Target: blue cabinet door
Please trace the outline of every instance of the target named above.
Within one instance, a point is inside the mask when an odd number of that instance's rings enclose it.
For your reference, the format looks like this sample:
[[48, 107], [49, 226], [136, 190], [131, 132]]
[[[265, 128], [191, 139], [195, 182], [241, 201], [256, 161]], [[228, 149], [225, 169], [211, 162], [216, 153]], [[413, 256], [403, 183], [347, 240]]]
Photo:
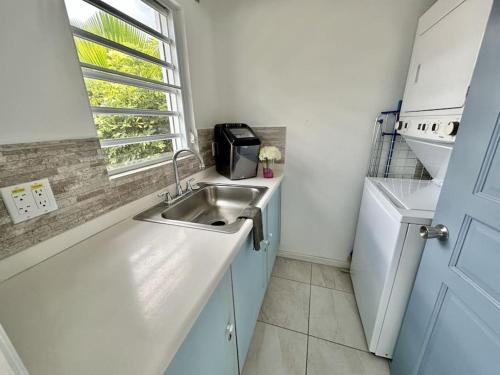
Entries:
[[495, 1], [472, 80], [455, 146], [434, 217], [434, 224], [444, 224], [449, 230], [449, 237], [441, 240], [432, 239], [427, 242], [402, 327], [391, 366], [391, 375], [500, 375], [500, 122], [499, 118], [500, 100], [500, 1]]
[[273, 195], [267, 207], [267, 231], [269, 244], [267, 254], [267, 277], [270, 278], [274, 264], [279, 248], [280, 241], [281, 235], [281, 187], [280, 186], [276, 192]]
[[210, 375], [238, 375], [236, 340], [234, 330], [234, 313], [230, 272], [228, 271], [208, 301], [193, 327], [165, 373], [167, 375], [193, 375], [197, 374]]
[[241, 370], [243, 368], [252, 337], [267, 284], [267, 253], [265, 243], [262, 243], [259, 251], [254, 250], [253, 243], [252, 234], [250, 233], [231, 267], [233, 282], [233, 290], [237, 340], [239, 365]]

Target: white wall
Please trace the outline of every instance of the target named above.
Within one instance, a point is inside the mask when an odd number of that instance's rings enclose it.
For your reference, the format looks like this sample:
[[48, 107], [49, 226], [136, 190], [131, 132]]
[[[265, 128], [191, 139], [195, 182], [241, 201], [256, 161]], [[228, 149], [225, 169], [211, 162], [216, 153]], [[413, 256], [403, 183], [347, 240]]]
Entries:
[[345, 262], [352, 248], [363, 180], [367, 168], [372, 122], [379, 111], [394, 108], [398, 99], [402, 97], [418, 17], [432, 4], [433, 0], [356, 0], [352, 1], [334, 0], [218, 0], [213, 5], [218, 73], [220, 121], [239, 121], [258, 126], [287, 126], [287, 154], [286, 177], [283, 189], [283, 225], [282, 250]]
[[[218, 121], [243, 121], [256, 126], [287, 125], [287, 171], [283, 199], [283, 249], [341, 261], [345, 260], [351, 249], [363, 177], [367, 163], [371, 124], [378, 111], [393, 107], [402, 94], [417, 18], [434, 1], [430, 0], [307, 0], [202, 0], [200, 4], [192, 0], [178, 0], [184, 10], [195, 121], [198, 128], [208, 128]], [[0, 61], [0, 112], [0, 144], [96, 136], [95, 131], [62, 0], [5, 0], [0, 3], [0, 45], [3, 51]]]
[[3, 0], [0, 5], [0, 45], [2, 51], [0, 61], [0, 80], [1, 84], [0, 99], [0, 125], [1, 129], [0, 140], [1, 144], [73, 138], [95, 137], [96, 133], [90, 111], [64, 6], [63, 0], [28, 0], [30, 1]]
[[[63, 0], [1, 0], [0, 5], [0, 45], [2, 52], [0, 59], [0, 144], [76, 138], [95, 137], [96, 133], [65, 9]], [[195, 123], [206, 127], [214, 123], [216, 106], [215, 89], [213, 34], [207, 7], [192, 0], [180, 0], [185, 19]]]
[[215, 74], [215, 56], [214, 35], [212, 17], [208, 2], [203, 0], [199, 3], [194, 0], [177, 0], [183, 11], [186, 30], [188, 61], [196, 127], [201, 128], [209, 128], [213, 126], [217, 118], [217, 80]]

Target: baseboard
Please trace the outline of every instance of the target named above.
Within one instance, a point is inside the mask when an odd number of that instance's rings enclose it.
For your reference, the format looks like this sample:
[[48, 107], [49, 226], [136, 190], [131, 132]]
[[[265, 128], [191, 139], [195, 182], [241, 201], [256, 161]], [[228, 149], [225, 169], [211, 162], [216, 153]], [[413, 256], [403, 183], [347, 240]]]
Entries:
[[284, 257], [314, 263], [332, 266], [340, 268], [350, 268], [350, 263], [346, 261], [310, 255], [280, 249], [277, 255]]

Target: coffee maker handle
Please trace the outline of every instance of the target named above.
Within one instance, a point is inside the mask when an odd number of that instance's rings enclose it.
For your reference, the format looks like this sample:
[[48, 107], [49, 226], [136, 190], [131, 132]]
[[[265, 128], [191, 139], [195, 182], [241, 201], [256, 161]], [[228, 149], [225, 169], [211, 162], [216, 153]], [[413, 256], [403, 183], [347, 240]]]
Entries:
[[218, 152], [218, 146], [217, 142], [212, 142], [212, 156], [215, 157], [217, 156]]

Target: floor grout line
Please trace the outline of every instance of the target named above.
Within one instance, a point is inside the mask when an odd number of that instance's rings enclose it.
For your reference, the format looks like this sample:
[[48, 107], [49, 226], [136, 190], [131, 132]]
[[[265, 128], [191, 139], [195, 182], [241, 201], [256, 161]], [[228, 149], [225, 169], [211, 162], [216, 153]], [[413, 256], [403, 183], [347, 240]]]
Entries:
[[295, 282], [302, 283], [302, 284], [316, 286], [322, 288], [339, 291], [345, 293], [353, 295], [353, 291], [348, 291], [340, 289], [334, 287], [330, 287], [321, 285], [313, 284], [312, 281], [312, 266], [311, 268], [311, 272], [310, 281], [306, 282], [290, 278], [277, 275], [273, 273], [270, 275], [273, 277]]
[[308, 336], [308, 334], [306, 333], [302, 332], [292, 329], [285, 327], [272, 323], [261, 320], [256, 320], [259, 322], [279, 328], [303, 335]]
[[350, 270], [350, 266], [348, 267], [339, 267], [337, 266], [320, 263], [305, 261], [293, 258], [289, 258], [281, 256], [278, 256], [278, 257], [286, 260], [290, 260], [302, 263], [312, 265], [310, 266], [315, 266], [331, 268], [335, 269], [343, 273], [351, 274]]
[[308, 319], [307, 337], [306, 350], [306, 366], [305, 375], [307, 375], [308, 371], [308, 362], [309, 344], [310, 330], [311, 310], [312, 290], [312, 266], [311, 264], [310, 271], [310, 287], [309, 298]]
[[284, 277], [273, 274], [271, 274], [271, 277], [274, 277], [290, 281], [292, 281], [300, 283], [307, 285], [310, 285], [310, 283], [305, 282]]
[[338, 345], [355, 350], [370, 354], [371, 352], [368, 350], [361, 349], [338, 342], [313, 335], [302, 332], [292, 329], [285, 327], [272, 323], [261, 320], [257, 320], [258, 322], [272, 326], [279, 328], [310, 337], [324, 341], [334, 344]]
[[353, 292], [349, 292], [344, 290], [322, 286], [311, 284], [311, 286], [312, 286], [325, 289], [332, 290], [340, 292], [351, 295], [355, 296]]
[[[354, 293], [352, 292], [340, 289], [334, 288], [329, 287], [315, 284], [312, 283], [312, 280], [311, 281], [310, 283], [307, 283], [303, 281], [296, 280], [289, 278], [281, 276], [275, 275], [276, 274], [271, 274], [271, 277], [273, 277], [285, 280], [296, 282], [306, 285], [309, 285], [321, 288], [333, 290], [341, 292], [348, 294], [354, 295]], [[312, 279], [312, 275], [311, 278]]]
[[309, 344], [309, 340], [310, 336], [308, 335], [307, 334], [306, 349], [306, 356], [305, 360], [306, 358], [305, 369], [305, 375], [309, 374], [308, 373], [308, 360]]
[[372, 353], [367, 350], [361, 349], [351, 346], [341, 343], [315, 336], [316, 335], [308, 335], [308, 337], [310, 337], [324, 341], [334, 344], [338, 345], [355, 350], [365, 353], [371, 354]]

